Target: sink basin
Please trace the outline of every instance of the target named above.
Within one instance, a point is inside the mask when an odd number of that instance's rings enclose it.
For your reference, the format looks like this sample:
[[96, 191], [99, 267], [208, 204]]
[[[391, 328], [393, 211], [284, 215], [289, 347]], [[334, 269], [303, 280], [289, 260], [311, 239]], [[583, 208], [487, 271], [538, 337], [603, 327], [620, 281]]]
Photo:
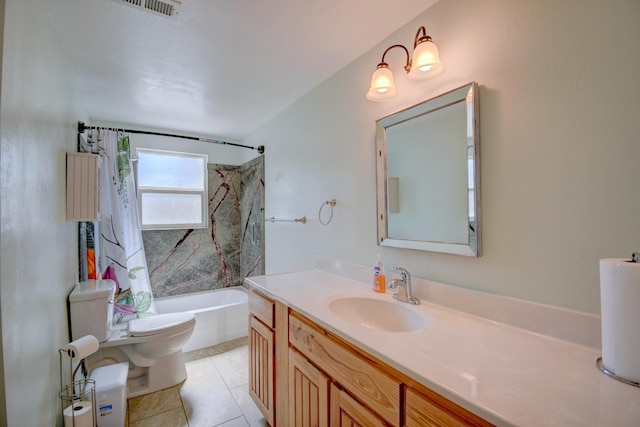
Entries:
[[346, 297], [333, 300], [328, 304], [331, 311], [344, 320], [363, 327], [376, 330], [392, 332], [408, 332], [418, 330], [424, 327], [425, 322], [422, 316], [409, 308], [405, 307], [394, 301], [387, 301], [362, 297]]

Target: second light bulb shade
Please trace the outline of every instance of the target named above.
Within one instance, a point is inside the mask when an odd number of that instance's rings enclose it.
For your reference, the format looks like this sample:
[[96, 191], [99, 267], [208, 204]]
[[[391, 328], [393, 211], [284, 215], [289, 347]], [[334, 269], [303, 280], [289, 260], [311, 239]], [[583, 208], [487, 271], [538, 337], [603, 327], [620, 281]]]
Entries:
[[444, 69], [439, 57], [439, 52], [437, 46], [431, 41], [425, 41], [418, 44], [415, 48], [413, 53], [411, 69], [409, 73], [409, 77], [416, 80], [432, 78], [442, 73]]

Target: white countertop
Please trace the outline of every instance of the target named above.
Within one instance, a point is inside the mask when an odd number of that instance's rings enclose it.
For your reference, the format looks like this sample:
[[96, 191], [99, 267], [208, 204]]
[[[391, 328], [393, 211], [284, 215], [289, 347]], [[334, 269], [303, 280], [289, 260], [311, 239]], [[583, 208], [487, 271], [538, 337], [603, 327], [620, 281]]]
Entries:
[[[499, 426], [640, 426], [640, 389], [609, 378], [596, 369], [596, 360], [601, 354], [600, 350], [521, 329], [424, 301], [418, 307], [395, 301], [390, 290], [385, 294], [374, 293], [370, 284], [316, 269], [280, 274], [245, 278], [248, 284], [306, 316], [324, 328], [349, 341], [422, 384], [485, 419]], [[369, 329], [343, 320], [334, 314], [328, 307], [330, 301], [342, 296], [356, 296], [388, 300], [414, 310], [424, 317], [426, 324], [423, 329], [413, 332], [387, 332]]]

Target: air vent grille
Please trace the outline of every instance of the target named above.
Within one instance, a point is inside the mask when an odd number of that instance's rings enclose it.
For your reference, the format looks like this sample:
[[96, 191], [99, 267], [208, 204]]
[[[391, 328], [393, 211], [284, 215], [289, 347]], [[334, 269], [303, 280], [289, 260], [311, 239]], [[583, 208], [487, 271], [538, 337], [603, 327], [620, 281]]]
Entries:
[[156, 0], [145, 0], [145, 8], [149, 10], [169, 16], [173, 16], [176, 12], [176, 10], [174, 6], [168, 3], [162, 1]]
[[163, 15], [168, 17], [172, 17], [178, 14], [182, 6], [181, 0], [113, 0], [119, 3], [123, 3], [155, 13]]

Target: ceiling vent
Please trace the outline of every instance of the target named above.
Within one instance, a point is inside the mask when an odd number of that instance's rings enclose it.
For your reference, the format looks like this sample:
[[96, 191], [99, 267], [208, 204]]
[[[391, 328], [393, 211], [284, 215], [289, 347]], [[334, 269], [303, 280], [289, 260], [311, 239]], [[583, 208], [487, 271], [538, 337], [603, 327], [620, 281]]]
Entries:
[[113, 0], [119, 3], [123, 3], [151, 12], [169, 17], [175, 16], [179, 14], [182, 8], [182, 0]]

